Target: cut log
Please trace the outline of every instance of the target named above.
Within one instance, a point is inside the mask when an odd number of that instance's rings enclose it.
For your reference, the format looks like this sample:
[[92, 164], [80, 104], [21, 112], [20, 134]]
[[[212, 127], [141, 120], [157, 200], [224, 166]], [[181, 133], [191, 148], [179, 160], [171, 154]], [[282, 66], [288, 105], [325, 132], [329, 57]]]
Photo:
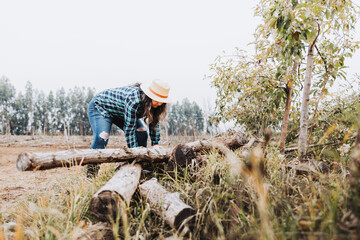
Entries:
[[140, 193], [146, 200], [150, 205], [152, 210], [157, 214], [163, 218], [168, 224], [179, 232], [183, 234], [193, 230], [194, 225], [195, 221], [195, 217], [196, 211], [188, 205], [183, 202], [180, 198], [180, 194], [176, 192], [172, 193], [169, 192], [159, 184], [156, 178], [152, 178], [152, 179], [145, 182], [140, 185]]
[[185, 144], [181, 144], [174, 148], [171, 154], [168, 164], [168, 171], [172, 171], [176, 169], [180, 169], [192, 163], [191, 162], [195, 156], [195, 152], [208, 151], [212, 149], [215, 149], [221, 153], [224, 157], [225, 162], [229, 169], [231, 177], [239, 176], [241, 173], [243, 165], [242, 161], [237, 157], [235, 153], [226, 146], [222, 144], [214, 142], [206, 141], [197, 141]]
[[130, 165], [132, 164], [127, 164], [122, 166], [106, 184], [95, 193], [91, 200], [90, 205], [90, 210], [99, 220], [108, 222], [115, 221], [118, 214], [120, 214], [124, 207], [129, 204], [131, 198], [135, 191], [138, 186], [141, 172], [142, 168], [140, 164]]
[[[229, 146], [235, 149], [235, 146], [241, 146], [245, 141], [243, 134], [235, 134], [233, 138], [225, 145], [220, 143], [209, 141], [197, 141], [185, 144], [175, 148], [176, 149], [175, 153], [169, 148], [162, 148], [156, 149], [139, 147], [130, 149], [126, 147], [113, 149], [87, 149], [66, 151], [50, 152], [39, 152], [35, 153], [27, 152], [21, 153], [18, 157], [16, 165], [18, 170], [23, 171], [47, 169], [59, 167], [65, 167], [90, 164], [118, 162], [131, 162], [135, 161], [142, 164], [143, 166], [161, 163], [167, 163], [172, 152], [174, 153], [171, 161], [176, 164], [185, 163], [185, 165], [195, 157], [195, 152], [207, 151], [214, 148], [216, 149], [226, 156], [227, 163], [231, 166], [232, 171], [238, 171], [239, 169], [235, 154], [226, 146]], [[183, 147], [184, 145], [186, 149], [178, 151], [178, 149]], [[177, 156], [178, 154], [179, 160], [174, 160]], [[184, 163], [184, 156], [186, 160]]]
[[124, 147], [125, 148], [109, 149], [88, 149], [67, 151], [49, 152], [43, 152], [35, 153], [25, 152], [19, 155], [16, 164], [18, 170], [23, 171], [45, 169], [68, 166], [84, 165], [94, 163], [126, 162], [131, 162], [135, 160], [138, 162], [143, 162], [148, 164], [161, 163], [167, 162], [171, 153], [171, 149], [161, 148], [158, 150], [140, 147], [131, 149]]
[[244, 132], [237, 132], [230, 138], [225, 140], [225, 145], [229, 148], [233, 150], [238, 149], [238, 148], [243, 146], [249, 142], [249, 140], [247, 136]]

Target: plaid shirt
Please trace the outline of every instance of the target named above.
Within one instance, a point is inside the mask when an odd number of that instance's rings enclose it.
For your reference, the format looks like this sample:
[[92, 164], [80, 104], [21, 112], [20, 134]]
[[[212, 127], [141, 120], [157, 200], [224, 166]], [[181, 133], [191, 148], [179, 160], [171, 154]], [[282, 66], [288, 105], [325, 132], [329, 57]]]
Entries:
[[[127, 87], [122, 87], [110, 89], [105, 90], [99, 93], [95, 97], [95, 106], [98, 111], [105, 117], [112, 118], [120, 118], [124, 123], [123, 130], [125, 134], [126, 141], [129, 148], [138, 147], [135, 134], [136, 126], [136, 122], [143, 113], [140, 113], [141, 99], [141, 94], [138, 87], [129, 86]], [[159, 144], [160, 138], [159, 123], [155, 128], [150, 124], [149, 128], [149, 132], [151, 140], [151, 145]]]

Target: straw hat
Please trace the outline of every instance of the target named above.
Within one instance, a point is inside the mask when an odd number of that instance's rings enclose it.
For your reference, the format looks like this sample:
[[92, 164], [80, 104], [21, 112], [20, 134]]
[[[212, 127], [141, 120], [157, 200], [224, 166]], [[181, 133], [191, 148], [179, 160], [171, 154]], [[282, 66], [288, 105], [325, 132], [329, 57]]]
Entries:
[[169, 97], [170, 86], [165, 82], [158, 79], [154, 79], [151, 83], [144, 83], [140, 85], [140, 87], [145, 94], [150, 98], [153, 100], [164, 103], [169, 103], [170, 101]]

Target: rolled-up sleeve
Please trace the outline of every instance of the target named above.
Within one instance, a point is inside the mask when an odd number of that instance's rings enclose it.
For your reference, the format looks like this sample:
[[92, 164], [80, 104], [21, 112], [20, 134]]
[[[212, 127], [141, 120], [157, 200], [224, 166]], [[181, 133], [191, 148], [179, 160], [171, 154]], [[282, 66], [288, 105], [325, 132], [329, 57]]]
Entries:
[[154, 145], [159, 144], [160, 138], [160, 127], [158, 123], [156, 127], [155, 125], [155, 127], [150, 124], [149, 129], [149, 134], [151, 139], [151, 143], [152, 147]]
[[125, 101], [124, 116], [124, 128], [123, 130], [125, 134], [125, 138], [127, 143], [127, 146], [130, 148], [138, 147], [138, 143], [137, 142], [135, 133], [136, 129], [136, 122], [137, 118], [136, 115], [139, 105], [138, 103], [134, 102], [129, 98]]

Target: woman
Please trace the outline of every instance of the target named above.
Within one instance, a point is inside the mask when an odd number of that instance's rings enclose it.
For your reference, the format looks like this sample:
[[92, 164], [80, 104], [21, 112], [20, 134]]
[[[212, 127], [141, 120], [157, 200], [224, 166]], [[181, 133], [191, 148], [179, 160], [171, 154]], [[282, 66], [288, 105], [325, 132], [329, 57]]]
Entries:
[[[104, 149], [108, 143], [112, 124], [114, 124], [124, 131], [127, 145], [130, 148], [141, 146], [146, 147], [148, 135], [144, 124], [141, 119], [143, 118], [145, 122], [149, 125], [149, 132], [152, 146], [157, 146], [160, 140], [159, 123], [166, 115], [167, 104], [169, 101], [168, 95], [170, 90], [169, 85], [165, 82], [155, 79], [149, 84], [135, 84], [135, 85], [104, 90], [95, 96], [90, 102], [88, 110], [88, 115], [94, 136], [94, 139], [90, 149]], [[93, 177], [97, 172], [100, 166], [93, 164], [89, 164], [87, 174], [89, 177]]]

